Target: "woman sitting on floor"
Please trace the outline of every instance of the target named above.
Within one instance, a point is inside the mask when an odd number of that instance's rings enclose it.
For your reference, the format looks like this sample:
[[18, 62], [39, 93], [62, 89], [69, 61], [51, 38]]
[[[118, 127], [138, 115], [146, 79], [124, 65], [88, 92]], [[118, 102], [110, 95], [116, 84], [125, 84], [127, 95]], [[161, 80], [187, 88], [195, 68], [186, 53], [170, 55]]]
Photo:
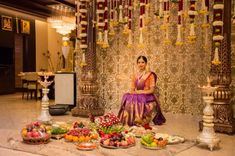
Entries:
[[147, 59], [145, 56], [139, 56], [137, 59], [137, 65], [139, 69], [139, 72], [133, 76], [132, 81], [131, 88], [131, 92], [129, 93], [124, 94], [121, 105], [118, 115], [123, 124], [131, 126], [145, 123], [144, 124], [148, 123], [152, 120], [154, 124], [159, 125], [164, 124], [166, 120], [161, 111], [158, 99], [156, 97], [154, 94], [154, 90], [156, 86], [157, 75], [154, 72], [146, 71]]

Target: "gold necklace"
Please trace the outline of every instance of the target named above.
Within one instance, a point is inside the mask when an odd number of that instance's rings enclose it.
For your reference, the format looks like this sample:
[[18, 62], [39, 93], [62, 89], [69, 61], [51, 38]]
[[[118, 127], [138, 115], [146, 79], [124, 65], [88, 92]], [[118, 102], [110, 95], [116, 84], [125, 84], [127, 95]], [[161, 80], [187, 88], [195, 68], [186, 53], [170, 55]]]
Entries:
[[144, 70], [143, 72], [139, 72], [138, 80], [139, 78], [139, 80], [145, 75], [146, 71]]

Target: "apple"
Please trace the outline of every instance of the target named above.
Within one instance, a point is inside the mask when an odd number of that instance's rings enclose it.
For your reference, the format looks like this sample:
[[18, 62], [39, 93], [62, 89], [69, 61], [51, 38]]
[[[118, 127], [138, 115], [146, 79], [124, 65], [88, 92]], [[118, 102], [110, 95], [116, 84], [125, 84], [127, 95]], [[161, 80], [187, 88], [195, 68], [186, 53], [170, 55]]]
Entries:
[[28, 138], [32, 137], [32, 132], [27, 132], [27, 136]]
[[39, 137], [39, 132], [32, 132], [32, 137], [36, 138]]
[[43, 137], [48, 138], [49, 138], [49, 134], [47, 133], [43, 133]]
[[128, 142], [126, 141], [121, 141], [121, 146], [128, 146]]
[[120, 146], [120, 142], [116, 141], [116, 146], [119, 147]]
[[106, 139], [108, 140], [104, 140], [103, 143], [103, 144], [108, 146], [110, 143], [110, 139]]

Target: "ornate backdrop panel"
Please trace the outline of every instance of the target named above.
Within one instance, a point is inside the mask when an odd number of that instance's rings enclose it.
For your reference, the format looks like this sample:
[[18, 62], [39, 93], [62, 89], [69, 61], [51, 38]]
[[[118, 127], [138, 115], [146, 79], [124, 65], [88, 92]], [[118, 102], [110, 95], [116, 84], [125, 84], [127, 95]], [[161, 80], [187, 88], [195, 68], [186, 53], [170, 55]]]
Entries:
[[[161, 106], [164, 112], [185, 113], [198, 114], [202, 112], [203, 105], [201, 97], [201, 93], [198, 86], [206, 83], [206, 78], [208, 75], [210, 67], [211, 54], [210, 45], [206, 51], [203, 47], [204, 38], [203, 35], [203, 30], [201, 27], [203, 14], [195, 17], [196, 28], [195, 29], [197, 38], [195, 43], [191, 43], [187, 42], [187, 37], [189, 33], [189, 23], [186, 19], [184, 23], [183, 37], [184, 43], [181, 47], [175, 45], [177, 34], [177, 8], [175, 4], [171, 4], [169, 36], [172, 44], [163, 44], [163, 38], [164, 40], [163, 31], [159, 28], [162, 24], [162, 20], [158, 19], [154, 16], [153, 7], [151, 7], [150, 14], [151, 19], [144, 33], [143, 39], [144, 37], [145, 48], [138, 48], [139, 35], [138, 22], [138, 13], [134, 13], [135, 20], [133, 21], [135, 25], [133, 29], [133, 46], [130, 48], [127, 47], [128, 36], [123, 35], [121, 26], [116, 28], [116, 35], [113, 37], [109, 37], [110, 48], [106, 49], [97, 48], [97, 74], [99, 88], [98, 93], [100, 99], [100, 103], [105, 105], [106, 109], [115, 108], [119, 108], [123, 94], [129, 91], [130, 87], [130, 76], [137, 71], [136, 64], [136, 60], [139, 55], [145, 55], [148, 59], [148, 67], [158, 75], [157, 85], [159, 90]], [[209, 31], [209, 38], [211, 38], [211, 31]]]

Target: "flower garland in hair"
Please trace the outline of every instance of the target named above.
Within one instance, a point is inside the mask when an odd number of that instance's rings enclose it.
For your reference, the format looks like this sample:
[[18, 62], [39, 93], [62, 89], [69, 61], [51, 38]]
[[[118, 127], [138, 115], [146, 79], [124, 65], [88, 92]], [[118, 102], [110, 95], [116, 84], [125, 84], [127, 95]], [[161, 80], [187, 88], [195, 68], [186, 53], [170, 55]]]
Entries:
[[195, 42], [196, 38], [195, 27], [195, 16], [199, 14], [197, 13], [196, 8], [196, 0], [190, 0], [190, 7], [188, 13], [190, 21], [190, 30], [188, 38], [188, 41], [191, 43]]
[[212, 59], [212, 64], [217, 65], [221, 64], [221, 61], [219, 59], [219, 51], [221, 48], [221, 43], [224, 38], [223, 35], [223, 19], [224, 15], [223, 14], [224, 4], [223, 0], [214, 0], [214, 4], [213, 6], [214, 12], [213, 24], [212, 22], [213, 28], [213, 36], [212, 41], [213, 39], [214, 56], [213, 61]]
[[182, 17], [183, 11], [183, 0], [179, 0], [178, 5], [178, 20], [177, 31], [177, 35], [176, 46], [180, 46], [183, 45], [182, 36], [182, 30], [183, 16]]
[[97, 22], [98, 34], [97, 41], [96, 41], [98, 45], [102, 45], [103, 43], [103, 32], [105, 24], [104, 21], [105, 4], [105, 0], [97, 0], [97, 11], [96, 9], [97, 17]]

